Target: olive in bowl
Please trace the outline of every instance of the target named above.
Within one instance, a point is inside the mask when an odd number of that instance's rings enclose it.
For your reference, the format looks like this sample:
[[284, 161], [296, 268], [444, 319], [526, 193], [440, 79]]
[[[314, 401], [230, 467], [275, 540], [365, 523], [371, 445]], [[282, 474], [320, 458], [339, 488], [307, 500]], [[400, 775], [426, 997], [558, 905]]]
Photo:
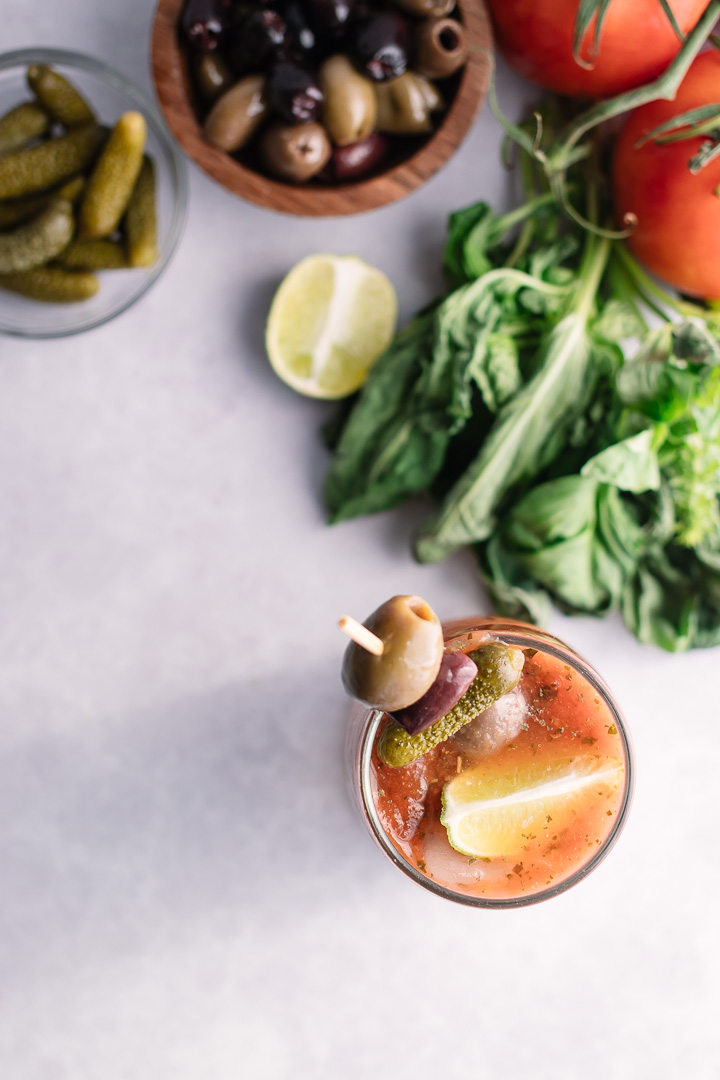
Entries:
[[[317, 216], [353, 213], [390, 203], [418, 187], [447, 161], [467, 132], [488, 86], [492, 41], [485, 7], [474, 0], [460, 0], [448, 17], [437, 7], [434, 15], [411, 13], [394, 0], [358, 0], [354, 3], [332, 0], [329, 8], [347, 7], [347, 18], [322, 19], [326, 5], [305, 0], [242, 4], [242, 11], [213, 48], [204, 54], [191, 44], [180, 23], [184, 0], [160, 0], [153, 33], [153, 68], [158, 95], [169, 126], [185, 150], [211, 175], [233, 192], [275, 210]], [[276, 167], [277, 156], [267, 152], [267, 132], [295, 124], [321, 125], [330, 143], [329, 158], [301, 180]], [[287, 28], [270, 59], [259, 56], [239, 69], [230, 49], [242, 21], [255, 11], [276, 11]], [[235, 149], [228, 149], [222, 123], [220, 140], [206, 124], [222, 97], [250, 75], [264, 79], [261, 100], [249, 124], [247, 116], [224, 121], [236, 130], [251, 132]], [[430, 75], [426, 55], [422, 71], [421, 27], [441, 15], [454, 23], [448, 38], [461, 59], [448, 74]], [[391, 36], [390, 46], [400, 45], [406, 60], [386, 76], [372, 61], [384, 56], [381, 46], [358, 48], [357, 32], [384, 13], [391, 24], [405, 29]], [[380, 116], [398, 112], [397, 97], [418, 101], [418, 87], [425, 87], [426, 114], [421, 122], [414, 118], [405, 131], [394, 119], [384, 131]], [[409, 74], [413, 78], [392, 90], [393, 84]]]

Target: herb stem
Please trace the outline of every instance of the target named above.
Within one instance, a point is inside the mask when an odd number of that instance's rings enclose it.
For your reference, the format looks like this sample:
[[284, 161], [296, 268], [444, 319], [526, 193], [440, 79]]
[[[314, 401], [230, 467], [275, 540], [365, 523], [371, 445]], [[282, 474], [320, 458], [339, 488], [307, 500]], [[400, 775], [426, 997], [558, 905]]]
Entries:
[[659, 286], [643, 269], [630, 253], [624, 244], [618, 243], [615, 248], [616, 255], [633, 282], [641, 298], [649, 307], [668, 321], [668, 314], [652, 300], [654, 299], [677, 313], [686, 317], [696, 317], [707, 318], [707, 312], [698, 305], [679, 299]]

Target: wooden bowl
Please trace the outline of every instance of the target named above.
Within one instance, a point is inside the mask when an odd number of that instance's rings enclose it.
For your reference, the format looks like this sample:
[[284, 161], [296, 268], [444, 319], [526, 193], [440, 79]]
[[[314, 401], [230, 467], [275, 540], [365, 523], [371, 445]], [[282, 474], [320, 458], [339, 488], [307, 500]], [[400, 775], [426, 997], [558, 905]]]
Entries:
[[291, 214], [310, 216], [337, 216], [370, 210], [400, 199], [418, 187], [444, 165], [465, 137], [484, 98], [490, 77], [492, 45], [492, 32], [484, 0], [458, 0], [458, 10], [465, 29], [469, 48], [468, 60], [456, 79], [456, 88], [439, 129], [422, 140], [408, 140], [408, 154], [378, 175], [355, 183], [293, 185], [270, 179], [208, 143], [203, 136], [189, 71], [188, 54], [178, 34], [178, 21], [185, 0], [158, 0], [152, 36], [152, 66], [157, 95], [168, 126], [183, 149], [211, 176], [231, 192], [267, 208]]

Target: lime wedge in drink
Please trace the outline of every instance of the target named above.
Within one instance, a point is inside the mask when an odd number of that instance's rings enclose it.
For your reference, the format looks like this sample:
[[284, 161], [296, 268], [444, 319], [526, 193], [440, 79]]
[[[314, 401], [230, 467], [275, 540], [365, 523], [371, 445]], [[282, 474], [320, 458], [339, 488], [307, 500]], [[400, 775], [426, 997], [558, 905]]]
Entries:
[[397, 302], [394, 288], [384, 274], [354, 256], [314, 255], [306, 258], [293, 268], [279, 287], [272, 304], [266, 329], [266, 347], [271, 364], [281, 379], [300, 393], [319, 398], [341, 398], [354, 392], [363, 384], [373, 363], [389, 344], [394, 334], [397, 314]]
[[572, 823], [588, 797], [595, 799], [606, 790], [608, 796], [623, 783], [623, 765], [615, 758], [565, 758], [542, 764], [532, 762], [501, 770], [488, 764], [469, 769], [459, 774], [444, 786], [441, 820], [447, 830], [450, 843], [457, 851], [472, 857], [513, 856], [521, 852], [528, 839], [559, 834]]

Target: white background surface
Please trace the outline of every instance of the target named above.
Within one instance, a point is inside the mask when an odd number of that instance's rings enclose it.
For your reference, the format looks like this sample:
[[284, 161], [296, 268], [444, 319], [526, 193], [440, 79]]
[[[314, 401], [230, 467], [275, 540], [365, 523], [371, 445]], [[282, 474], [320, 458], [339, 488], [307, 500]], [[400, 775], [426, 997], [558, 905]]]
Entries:
[[[634, 809], [617, 849], [589, 880], [550, 903], [514, 912], [479, 912], [449, 905], [411, 885], [374, 849], [346, 799], [341, 772], [343, 698], [337, 675], [343, 644], [333, 622], [345, 610], [363, 617], [391, 592], [419, 591], [446, 617], [483, 609], [470, 558], [420, 568], [409, 558], [409, 535], [425, 511], [419, 506], [329, 529], [318, 497], [326, 459], [316, 432], [326, 407], [299, 398], [274, 379], [263, 356], [261, 331], [269, 299], [282, 274], [301, 256], [320, 250], [357, 253], [383, 268], [397, 284], [403, 318], [436, 293], [445, 214], [482, 196], [502, 205], [507, 182], [498, 165], [499, 131], [486, 110], [450, 167], [405, 202], [364, 217], [318, 223], [273, 215], [234, 199], [192, 167], [188, 228], [174, 263], [144, 302], [105, 328], [59, 343], [0, 342], [0, 1076], [5, 1080], [218, 1080], [484, 1078], [510, 1080], [709, 1080], [718, 1076], [718, 747], [717, 652], [673, 658], [636, 644], [619, 622], [555, 621], [552, 627], [596, 664], [624, 705], [637, 746], [638, 779]], [[1, 46], [62, 45], [103, 57], [149, 88], [147, 45], [152, 10], [148, 0], [98, 4], [85, 0], [3, 3]], [[521, 84], [503, 72], [500, 92], [509, 111], [521, 101]]]

